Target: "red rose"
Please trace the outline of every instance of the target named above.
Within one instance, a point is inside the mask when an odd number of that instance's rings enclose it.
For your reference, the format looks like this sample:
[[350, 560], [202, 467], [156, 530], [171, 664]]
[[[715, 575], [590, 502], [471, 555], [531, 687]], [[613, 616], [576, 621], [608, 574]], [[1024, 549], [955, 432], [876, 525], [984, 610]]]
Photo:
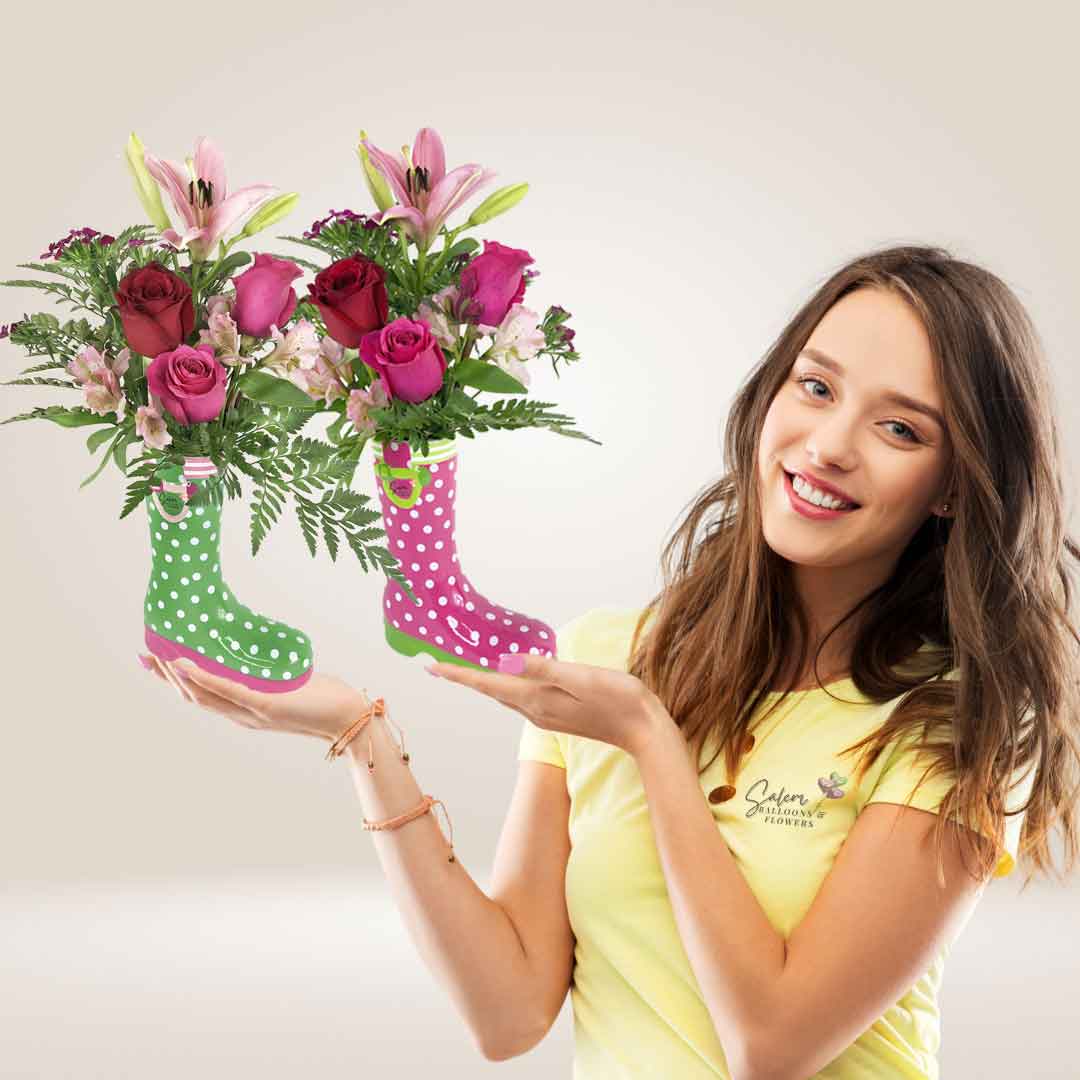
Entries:
[[192, 332], [194, 325], [194, 311], [190, 287], [182, 278], [157, 262], [153, 262], [130, 272], [120, 282], [116, 295], [118, 312], [128, 344], [134, 352], [146, 357], [154, 357], [183, 343]]
[[365, 334], [382, 327], [389, 316], [384, 267], [360, 254], [354, 255], [337, 261], [319, 272], [309, 287], [309, 298], [319, 310], [326, 325], [328, 335], [344, 347], [356, 348]]
[[215, 419], [225, 406], [227, 370], [215, 357], [212, 345], [204, 344], [196, 347], [182, 345], [172, 351], [159, 354], [146, 369], [147, 384], [152, 397], [160, 400], [161, 404], [177, 421], [186, 426]]

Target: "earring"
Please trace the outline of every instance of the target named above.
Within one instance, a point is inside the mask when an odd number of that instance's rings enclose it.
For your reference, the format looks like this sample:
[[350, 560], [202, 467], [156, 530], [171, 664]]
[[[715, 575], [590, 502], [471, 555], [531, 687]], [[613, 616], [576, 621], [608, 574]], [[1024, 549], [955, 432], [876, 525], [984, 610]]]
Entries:
[[949, 503], [945, 503], [942, 507], [942, 512], [945, 513], [949, 511], [950, 507]]

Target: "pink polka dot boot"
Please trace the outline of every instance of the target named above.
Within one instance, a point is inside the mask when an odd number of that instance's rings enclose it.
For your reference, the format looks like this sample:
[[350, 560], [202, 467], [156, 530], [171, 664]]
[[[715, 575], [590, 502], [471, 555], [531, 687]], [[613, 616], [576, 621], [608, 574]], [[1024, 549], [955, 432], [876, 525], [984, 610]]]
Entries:
[[152, 551], [152, 566], [144, 606], [145, 641], [150, 653], [169, 661], [185, 656], [210, 673], [237, 681], [253, 689], [271, 693], [289, 691], [302, 686], [312, 675], [313, 652], [309, 637], [292, 627], [260, 614], [240, 603], [222, 577], [220, 562], [220, 537], [223, 494], [214, 464], [209, 458], [186, 457], [183, 465], [165, 465], [158, 470], [146, 502]]
[[388, 579], [383, 592], [383, 612], [386, 642], [397, 652], [410, 657], [424, 652], [437, 660], [497, 671], [499, 654], [519, 652], [553, 656], [556, 650], [555, 631], [547, 623], [494, 603], [476, 591], [458, 561], [455, 531], [455, 501], [458, 479], [458, 453], [455, 439], [429, 440], [427, 456], [414, 453], [408, 442], [385, 443], [373, 438], [374, 467], [388, 547], [418, 600], [414, 606], [397, 582]]

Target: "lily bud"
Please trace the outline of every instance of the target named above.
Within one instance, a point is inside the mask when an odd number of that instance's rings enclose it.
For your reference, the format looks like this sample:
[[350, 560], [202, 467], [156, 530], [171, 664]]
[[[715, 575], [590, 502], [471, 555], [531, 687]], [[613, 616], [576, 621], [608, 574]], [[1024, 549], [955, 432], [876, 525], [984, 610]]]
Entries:
[[159, 187], [147, 169], [145, 163], [143, 145], [133, 131], [129, 138], [125, 153], [127, 164], [135, 184], [136, 191], [142, 205], [151, 223], [160, 230], [171, 229], [171, 222], [163, 206]]
[[280, 195], [269, 200], [254, 213], [241, 231], [241, 235], [249, 238], [272, 225], [292, 211], [299, 199], [299, 194], [294, 192]]
[[522, 200], [529, 188], [529, 183], [524, 182], [504, 187], [493, 193], [478, 206], [474, 210], [465, 224], [470, 227], [480, 225], [509, 210]]
[[367, 150], [363, 143], [367, 137], [365, 131], [361, 131], [357, 151], [363, 168], [366, 184], [370, 193], [380, 212], [385, 210], [396, 204], [384, 177], [372, 164]]

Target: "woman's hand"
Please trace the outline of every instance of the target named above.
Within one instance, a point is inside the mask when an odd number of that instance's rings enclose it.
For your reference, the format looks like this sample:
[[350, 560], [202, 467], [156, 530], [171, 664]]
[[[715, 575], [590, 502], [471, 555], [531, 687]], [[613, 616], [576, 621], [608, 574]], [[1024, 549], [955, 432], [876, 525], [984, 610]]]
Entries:
[[660, 725], [674, 723], [659, 698], [636, 677], [624, 671], [530, 654], [514, 654], [511, 664], [520, 667], [516, 673], [496, 673], [439, 661], [426, 667], [427, 672], [478, 691], [516, 711], [542, 729], [585, 737], [611, 744], [634, 756], [644, 748]]
[[287, 732], [317, 737], [333, 742], [371, 705], [367, 695], [334, 676], [315, 672], [307, 682], [296, 690], [280, 693], [262, 693], [225, 678], [213, 675], [187, 660], [168, 662], [152, 655], [140, 657], [141, 663], [163, 680], [171, 683], [185, 699], [234, 720], [245, 727]]

